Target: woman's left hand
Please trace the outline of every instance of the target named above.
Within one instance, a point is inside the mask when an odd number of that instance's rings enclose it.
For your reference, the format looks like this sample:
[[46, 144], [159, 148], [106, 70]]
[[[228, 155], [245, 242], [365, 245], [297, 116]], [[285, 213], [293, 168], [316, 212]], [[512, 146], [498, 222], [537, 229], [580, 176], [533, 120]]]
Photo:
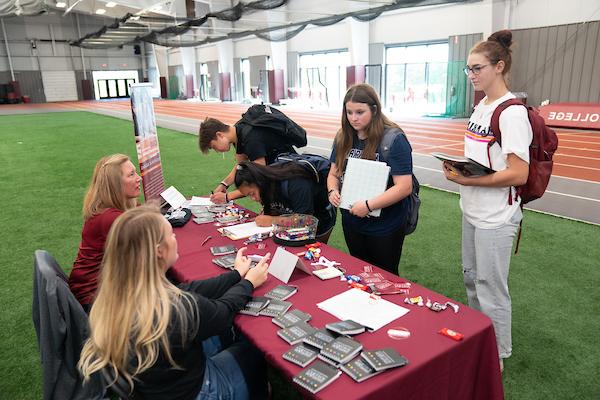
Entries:
[[368, 215], [370, 211], [368, 209], [364, 200], [359, 200], [353, 204], [349, 211], [350, 213], [351, 214], [360, 218], [364, 218]]

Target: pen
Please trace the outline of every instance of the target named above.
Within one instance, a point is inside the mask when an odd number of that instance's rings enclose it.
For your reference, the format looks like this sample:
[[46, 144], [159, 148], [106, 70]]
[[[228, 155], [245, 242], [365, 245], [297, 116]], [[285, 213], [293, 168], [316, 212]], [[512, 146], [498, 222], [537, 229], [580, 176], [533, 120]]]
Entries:
[[208, 241], [208, 240], [212, 238], [211, 237], [210, 235], [206, 237], [201, 244], [201, 246], [205, 245]]

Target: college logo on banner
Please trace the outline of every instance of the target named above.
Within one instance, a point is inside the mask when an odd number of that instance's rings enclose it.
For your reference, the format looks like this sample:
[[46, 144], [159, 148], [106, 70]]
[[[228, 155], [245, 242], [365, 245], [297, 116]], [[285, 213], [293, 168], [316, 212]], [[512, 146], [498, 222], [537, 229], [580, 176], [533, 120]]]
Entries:
[[137, 153], [142, 180], [145, 200], [159, 198], [160, 193], [164, 191], [164, 179], [162, 170], [153, 103], [151, 94], [152, 84], [146, 83], [140, 84], [132, 84], [130, 93]]

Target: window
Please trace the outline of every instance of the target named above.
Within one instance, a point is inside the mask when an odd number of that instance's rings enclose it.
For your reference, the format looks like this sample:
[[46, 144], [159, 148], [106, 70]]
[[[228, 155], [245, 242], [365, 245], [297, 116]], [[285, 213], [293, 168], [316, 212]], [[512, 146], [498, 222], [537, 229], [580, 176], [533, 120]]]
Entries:
[[412, 115], [440, 114], [445, 112], [448, 51], [448, 43], [433, 43], [425, 44], [388, 47], [386, 51], [386, 89], [385, 104], [389, 111]]
[[299, 57], [299, 70], [300, 96], [308, 102], [328, 107], [340, 107], [346, 90], [346, 68], [349, 64], [349, 53], [346, 49], [326, 52], [301, 54]]

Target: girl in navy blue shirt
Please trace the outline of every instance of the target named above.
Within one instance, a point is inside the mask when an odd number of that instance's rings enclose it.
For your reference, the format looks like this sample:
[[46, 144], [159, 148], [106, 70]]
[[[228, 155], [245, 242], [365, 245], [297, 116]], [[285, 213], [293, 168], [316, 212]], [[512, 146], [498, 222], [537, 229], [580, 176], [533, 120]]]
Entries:
[[[385, 162], [391, 167], [387, 190], [380, 195], [372, 198], [356, 201], [349, 210], [341, 209], [344, 236], [351, 255], [391, 272], [397, 275], [404, 238], [404, 227], [407, 216], [407, 196], [412, 192], [412, 149], [406, 137], [398, 126], [382, 114], [380, 101], [374, 89], [366, 84], [359, 84], [350, 88], [345, 95], [341, 122], [343, 127], [337, 132], [330, 159], [332, 163], [327, 181], [329, 202], [337, 208], [340, 204], [340, 193], [347, 161], [349, 157]], [[385, 135], [395, 135], [388, 150], [380, 147]], [[377, 209], [382, 209], [380, 217], [368, 217], [368, 212]]]

